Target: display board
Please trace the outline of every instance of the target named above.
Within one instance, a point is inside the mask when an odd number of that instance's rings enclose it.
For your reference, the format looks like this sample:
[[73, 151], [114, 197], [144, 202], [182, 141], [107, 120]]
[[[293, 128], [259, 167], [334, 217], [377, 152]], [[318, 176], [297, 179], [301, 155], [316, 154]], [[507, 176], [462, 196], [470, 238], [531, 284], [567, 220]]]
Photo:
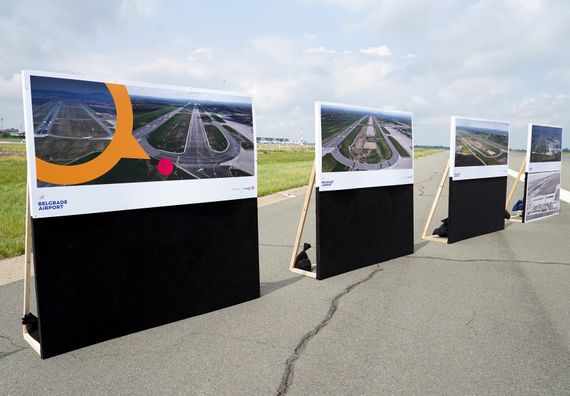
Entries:
[[251, 96], [229, 92], [109, 80], [41, 72], [23, 71], [23, 84], [29, 184], [33, 218], [81, 214], [256, 197], [257, 193], [255, 137]]
[[34, 255], [36, 295], [39, 321], [39, 339], [42, 358], [47, 358], [99, 342], [223, 308], [260, 297], [257, 219], [257, 199], [248, 199], [82, 215], [33, 219]]
[[525, 193], [524, 222], [529, 222], [556, 215], [560, 213], [560, 202], [561, 174], [559, 170], [552, 172], [527, 173], [525, 180]]
[[[136, 83], [35, 72], [23, 72], [23, 86], [29, 174], [28, 183], [31, 220], [26, 246], [33, 246], [37, 308], [39, 332], [31, 334], [24, 328], [24, 338], [45, 358], [120, 336], [226, 307], [260, 297], [254, 118], [251, 98], [240, 94], [217, 91]], [[38, 338], [39, 348], [26, 337]]]
[[450, 163], [450, 173], [453, 180], [462, 180], [508, 176], [509, 127], [509, 122], [487, 120], [474, 118], [451, 117]]
[[531, 173], [551, 171], [561, 171], [562, 135], [562, 127], [540, 125], [529, 123], [526, 160], [526, 171]]
[[414, 253], [413, 184], [399, 185], [323, 192], [317, 191], [316, 197], [317, 241], [317, 279], [323, 279], [384, 261]]
[[411, 113], [392, 111], [322, 102], [316, 102], [316, 179], [317, 255], [316, 278], [322, 279], [390, 259], [413, 253], [413, 134]]
[[317, 176], [317, 185], [321, 192], [369, 187], [409, 184], [413, 183], [413, 148], [412, 113], [361, 107], [317, 101], [315, 105]]
[[451, 244], [469, 238], [505, 229], [505, 204], [507, 184], [507, 177], [495, 177], [464, 180], [454, 180], [450, 178], [449, 183], [448, 230], [447, 242]]

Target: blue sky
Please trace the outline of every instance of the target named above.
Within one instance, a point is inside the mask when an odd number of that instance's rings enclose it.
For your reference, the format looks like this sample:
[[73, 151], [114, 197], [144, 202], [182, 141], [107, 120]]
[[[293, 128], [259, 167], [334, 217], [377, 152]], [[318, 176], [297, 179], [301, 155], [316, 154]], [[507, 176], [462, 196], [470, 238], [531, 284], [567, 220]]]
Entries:
[[[525, 147], [528, 122], [560, 125], [566, 129], [570, 122], [570, 53], [566, 50], [570, 29], [570, 4], [561, 0], [441, 1], [373, 0], [216, 1], [102, 0], [96, 2], [52, 1], [0, 2], [0, 48], [2, 55], [0, 66], [0, 116], [5, 119], [4, 125], [18, 127], [22, 124], [20, 69], [33, 69], [135, 81], [248, 92], [254, 95], [257, 135], [298, 138], [301, 130], [307, 140], [314, 140], [314, 100], [407, 111], [414, 113], [415, 143], [448, 145], [450, 115], [511, 121], [511, 147]], [[570, 147], [570, 136], [566, 132], [562, 145]]]

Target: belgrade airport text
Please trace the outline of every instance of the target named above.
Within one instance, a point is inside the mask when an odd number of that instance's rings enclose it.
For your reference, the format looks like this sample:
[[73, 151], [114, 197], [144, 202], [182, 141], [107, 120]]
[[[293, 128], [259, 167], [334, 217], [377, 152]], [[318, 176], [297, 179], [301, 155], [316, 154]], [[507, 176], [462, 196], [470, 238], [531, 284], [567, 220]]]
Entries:
[[61, 209], [67, 204], [67, 200], [60, 200], [56, 201], [39, 201], [38, 204], [38, 210], [42, 211], [43, 210], [54, 210]]

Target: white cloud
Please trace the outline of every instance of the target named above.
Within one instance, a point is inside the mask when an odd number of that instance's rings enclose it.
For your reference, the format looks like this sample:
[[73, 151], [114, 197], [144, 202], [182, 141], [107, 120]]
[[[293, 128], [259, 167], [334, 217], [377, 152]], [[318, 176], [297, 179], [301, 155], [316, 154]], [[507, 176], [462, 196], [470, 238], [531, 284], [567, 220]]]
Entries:
[[337, 52], [334, 50], [328, 49], [322, 46], [318, 46], [320, 47], [306, 49], [305, 52], [306, 53], [326, 53], [333, 54]]
[[134, 15], [149, 17], [153, 15], [159, 6], [160, 0], [120, 0], [120, 13], [122, 17], [130, 17]]
[[201, 58], [210, 59], [212, 58], [214, 52], [212, 48], [210, 47], [202, 47], [194, 50], [191, 53], [188, 57], [189, 60], [194, 61]]
[[360, 50], [361, 53], [368, 55], [380, 56], [380, 57], [384, 56], [388, 56], [392, 54], [391, 53], [390, 48], [384, 45], [380, 45], [382, 46], [371, 47], [363, 49]]

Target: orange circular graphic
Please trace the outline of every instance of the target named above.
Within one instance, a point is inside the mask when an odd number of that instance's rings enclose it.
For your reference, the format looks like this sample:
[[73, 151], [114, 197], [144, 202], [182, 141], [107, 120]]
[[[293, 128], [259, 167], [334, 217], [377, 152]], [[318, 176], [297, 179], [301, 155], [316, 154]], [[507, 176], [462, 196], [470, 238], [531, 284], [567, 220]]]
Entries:
[[151, 159], [132, 135], [133, 119], [132, 105], [125, 85], [107, 83], [106, 85], [114, 101], [116, 112], [116, 127], [114, 135], [108, 146], [102, 153], [92, 160], [78, 165], [59, 165], [51, 163], [36, 157], [36, 167], [37, 179], [50, 184], [71, 185], [89, 182], [103, 175], [113, 168], [121, 158], [142, 159]]

